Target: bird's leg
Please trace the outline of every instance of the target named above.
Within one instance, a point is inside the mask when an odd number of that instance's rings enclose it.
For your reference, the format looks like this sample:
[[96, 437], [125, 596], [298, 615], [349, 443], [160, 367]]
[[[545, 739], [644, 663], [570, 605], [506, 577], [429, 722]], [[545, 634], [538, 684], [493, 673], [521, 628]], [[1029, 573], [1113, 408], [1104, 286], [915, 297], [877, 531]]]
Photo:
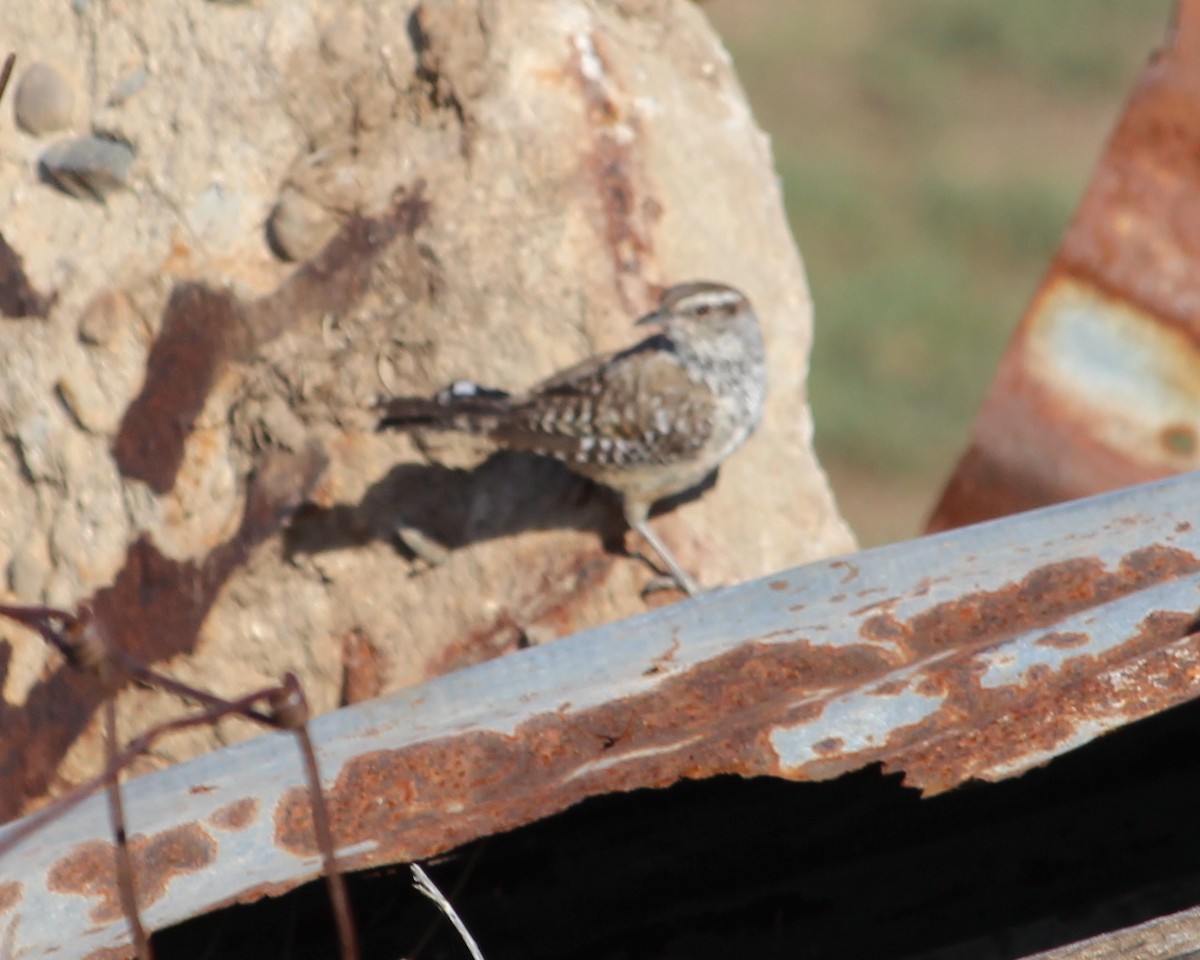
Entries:
[[625, 515], [628, 525], [645, 539], [656, 553], [678, 587], [689, 596], [697, 596], [702, 592], [696, 580], [684, 569], [664, 542], [648, 524], [648, 509], [640, 509], [627, 503], [625, 507]]

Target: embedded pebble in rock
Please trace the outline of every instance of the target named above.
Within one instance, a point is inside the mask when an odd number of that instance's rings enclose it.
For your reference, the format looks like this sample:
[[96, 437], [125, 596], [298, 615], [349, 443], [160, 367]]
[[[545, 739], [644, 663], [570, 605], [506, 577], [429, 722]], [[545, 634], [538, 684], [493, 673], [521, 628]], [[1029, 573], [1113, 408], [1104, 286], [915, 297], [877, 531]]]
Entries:
[[120, 79], [113, 88], [108, 100], [109, 106], [116, 106], [120, 105], [143, 89], [148, 79], [148, 71], [144, 68], [138, 68]]
[[111, 192], [125, 185], [129, 167], [136, 154], [129, 144], [108, 137], [88, 136], [56, 142], [43, 153], [39, 161], [39, 168], [43, 178], [66, 193], [79, 198], [90, 198], [101, 202]]
[[293, 262], [306, 259], [320, 250], [335, 234], [339, 225], [337, 217], [329, 210], [303, 194], [292, 185], [285, 185], [271, 214], [267, 226], [269, 243], [273, 251], [282, 259]]
[[53, 567], [45, 537], [39, 534], [34, 534], [24, 539], [9, 562], [6, 572], [10, 591], [16, 596], [37, 597], [42, 595], [46, 582], [52, 571]]
[[76, 359], [66, 373], [56, 384], [56, 393], [71, 417], [80, 428], [94, 434], [113, 433], [119, 428], [120, 419], [109, 412], [110, 405], [101, 389], [91, 368]]
[[25, 70], [17, 86], [14, 96], [14, 113], [17, 124], [28, 133], [38, 136], [60, 130], [70, 125], [74, 103], [74, 95], [70, 84], [54, 67], [38, 61]]
[[106, 290], [96, 295], [87, 305], [79, 318], [78, 327], [78, 336], [81, 341], [90, 346], [106, 346], [110, 344], [121, 327], [131, 322], [128, 300], [121, 294]]

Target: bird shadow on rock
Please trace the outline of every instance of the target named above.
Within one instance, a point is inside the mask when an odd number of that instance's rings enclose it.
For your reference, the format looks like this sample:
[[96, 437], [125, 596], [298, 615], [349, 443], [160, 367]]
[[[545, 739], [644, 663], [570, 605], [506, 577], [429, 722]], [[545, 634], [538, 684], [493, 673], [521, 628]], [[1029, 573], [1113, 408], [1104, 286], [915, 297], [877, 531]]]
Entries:
[[[618, 499], [612, 492], [568, 470], [556, 460], [533, 454], [504, 451], [493, 454], [472, 470], [422, 463], [400, 463], [369, 489], [360, 502], [327, 508], [309, 507], [295, 516], [285, 538], [288, 555], [313, 554], [381, 540], [392, 544], [412, 558], [437, 563], [444, 555], [468, 545], [529, 531], [572, 529], [595, 532], [610, 553], [625, 556], [626, 528]], [[665, 512], [701, 494], [715, 482], [716, 471], [700, 484], [660, 503], [654, 514]]]

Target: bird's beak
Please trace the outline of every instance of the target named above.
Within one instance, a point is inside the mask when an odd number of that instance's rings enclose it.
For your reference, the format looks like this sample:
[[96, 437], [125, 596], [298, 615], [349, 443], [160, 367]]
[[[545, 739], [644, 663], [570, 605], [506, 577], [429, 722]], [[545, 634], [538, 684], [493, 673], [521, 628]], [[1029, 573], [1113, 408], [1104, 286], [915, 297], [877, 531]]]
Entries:
[[656, 310], [644, 315], [635, 321], [635, 325], [640, 326], [654, 324], [661, 324], [664, 318], [664, 314], [662, 310]]

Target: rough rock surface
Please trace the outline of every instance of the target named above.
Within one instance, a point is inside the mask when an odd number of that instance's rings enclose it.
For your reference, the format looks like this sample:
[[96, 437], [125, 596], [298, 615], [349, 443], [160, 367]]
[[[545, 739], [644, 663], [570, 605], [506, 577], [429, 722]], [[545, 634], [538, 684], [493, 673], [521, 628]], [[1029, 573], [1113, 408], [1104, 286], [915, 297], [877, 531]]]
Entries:
[[[619, 514], [610, 500], [551, 461], [500, 455], [480, 465], [471, 452], [373, 432], [369, 405], [380, 393], [431, 391], [458, 377], [517, 389], [589, 354], [633, 343], [632, 317], [652, 306], [661, 286], [695, 278], [731, 282], [749, 293], [762, 318], [770, 361], [770, 397], [763, 426], [704, 493], [653, 521], [683, 562], [706, 584], [730, 583], [853, 547], [812, 453], [805, 383], [812, 314], [800, 261], [787, 229], [770, 154], [718, 39], [691, 0], [267, 0], [254, 4], [162, 4], [148, 9], [36, 0], [6, 10], [6, 41], [23, 61], [53, 63], [75, 86], [76, 137], [96, 134], [135, 151], [124, 181], [65, 192], [38, 165], [51, 143], [18, 130], [7, 101], [0, 116], [0, 434], [0, 586], [9, 602], [73, 605], [89, 599], [116, 643], [187, 680], [228, 695], [266, 684], [295, 669], [318, 710], [401, 686], [460, 665], [644, 610], [648, 564], [623, 552]], [[95, 769], [97, 692], [27, 634], [0, 626], [0, 816], [15, 812], [13, 782], [29, 797]], [[180, 711], [177, 699], [128, 688], [121, 696], [122, 725], [128, 732]], [[245, 725], [229, 723], [164, 742], [144, 769], [247, 734]], [[425, 555], [450, 547], [443, 563], [431, 567], [402, 543]]]

